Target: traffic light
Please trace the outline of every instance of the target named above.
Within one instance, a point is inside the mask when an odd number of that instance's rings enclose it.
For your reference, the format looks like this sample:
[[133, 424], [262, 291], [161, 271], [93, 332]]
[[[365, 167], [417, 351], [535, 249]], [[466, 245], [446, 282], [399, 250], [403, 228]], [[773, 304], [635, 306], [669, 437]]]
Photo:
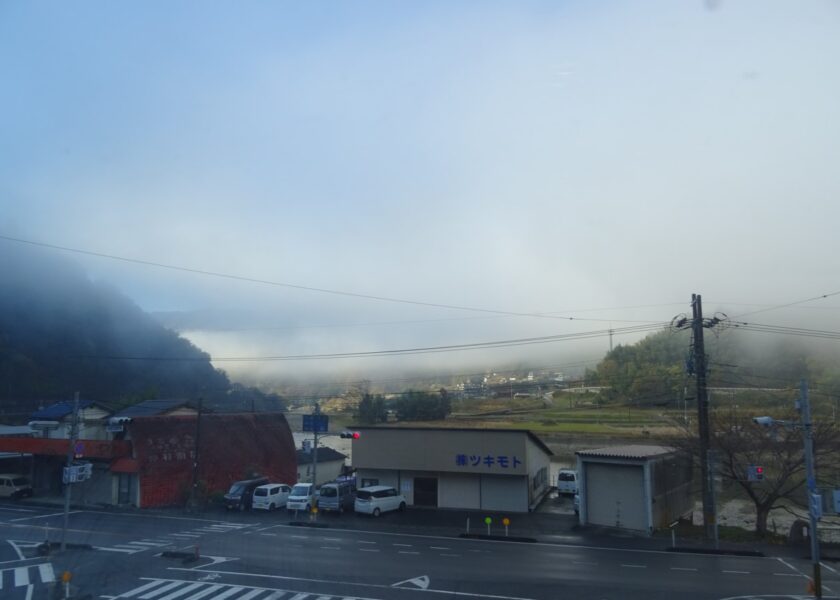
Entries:
[[344, 431], [340, 433], [340, 437], [344, 439], [359, 439], [361, 434], [357, 431]]
[[756, 480], [759, 481], [763, 480], [764, 476], [764, 471], [763, 466], [756, 466], [755, 469]]
[[747, 468], [747, 481], [762, 481], [764, 478], [764, 470], [763, 466], [749, 465]]

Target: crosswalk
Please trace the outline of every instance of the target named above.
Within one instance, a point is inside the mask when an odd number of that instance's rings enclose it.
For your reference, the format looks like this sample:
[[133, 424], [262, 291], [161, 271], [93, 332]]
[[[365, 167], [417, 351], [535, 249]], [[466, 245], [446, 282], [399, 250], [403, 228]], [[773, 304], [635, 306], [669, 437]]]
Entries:
[[116, 599], [157, 600], [315, 600], [373, 600], [367, 598], [328, 595], [279, 589], [186, 580], [145, 578], [147, 582], [125, 593], [112, 597]]
[[219, 522], [179, 532], [171, 533], [151, 538], [142, 538], [138, 540], [106, 546], [93, 546], [96, 550], [119, 553], [132, 554], [149, 550], [169, 548], [181, 545], [189, 544], [198, 540], [204, 535], [225, 533], [251, 527], [251, 524], [224, 523]]
[[[0, 570], [0, 590], [7, 590], [15, 587], [32, 586], [40, 584], [47, 584], [55, 581], [55, 574], [51, 563], [46, 562], [32, 565], [28, 565], [4, 569]], [[0, 592], [0, 597], [2, 597], [2, 592]]]

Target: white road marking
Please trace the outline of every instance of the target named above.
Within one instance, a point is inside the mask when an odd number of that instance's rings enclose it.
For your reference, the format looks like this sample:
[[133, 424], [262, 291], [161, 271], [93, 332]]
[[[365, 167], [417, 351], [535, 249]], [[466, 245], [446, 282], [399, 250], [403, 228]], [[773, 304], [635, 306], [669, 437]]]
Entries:
[[361, 540], [357, 540], [357, 543], [362, 544], [376, 544], [379, 542]]
[[696, 571], [699, 569], [695, 568], [675, 567], [671, 567], [670, 570], [679, 571]]
[[413, 551], [398, 551], [398, 554], [417, 555], [421, 554], [419, 553], [421, 552]]
[[[14, 519], [12, 519], [8, 522], [17, 522], [34, 519], [54, 517], [57, 516], [62, 516], [65, 514], [63, 513], [54, 513], [43, 515], [38, 515], [29, 517], [25, 517]], [[69, 514], [76, 514], [84, 511], [69, 511], [68, 515]]]
[[225, 586], [215, 584], [204, 590], [198, 592], [182, 600], [198, 600], [203, 597], [211, 594], [223, 588]]
[[309, 539], [310, 536], [300, 535], [291, 535], [288, 537], [299, 539]]
[[150, 599], [176, 587], [182, 582], [178, 581], [173, 581], [166, 584], [141, 596], [140, 595], [141, 600], [150, 600]]
[[192, 591], [205, 585], [204, 583], [199, 582], [197, 583], [193, 583], [183, 588], [177, 590], [159, 599], [160, 600], [173, 600], [178, 597], [188, 593]]
[[333, 541], [338, 542], [342, 541], [342, 538], [334, 538], [324, 537], [326, 538], [322, 538], [326, 541]]
[[729, 570], [724, 570], [721, 572], [731, 574], [750, 574], [750, 572], [749, 571]]
[[33, 587], [34, 586], [30, 585], [28, 586], [27, 587], [27, 592], [26, 590], [25, 600], [30, 600], [32, 599]]
[[835, 569], [823, 562], [820, 562], [821, 565], [826, 568], [835, 573], [840, 573], [840, 571], [839, 571]]
[[319, 548], [323, 549], [332, 550], [338, 550], [342, 549], [340, 547], [330, 546], [322, 546]]
[[449, 550], [451, 549], [447, 547], [431, 546], [430, 545], [430, 549], [435, 550]]
[[47, 583], [53, 582], [55, 578], [54, 570], [51, 563], [42, 563], [38, 565], [39, 574], [42, 582]]
[[647, 568], [647, 565], [629, 564], [622, 564], [619, 566], [623, 567], [630, 568]]
[[783, 576], [798, 577], [801, 575], [797, 573], [773, 573], [773, 575], [779, 576]]
[[598, 564], [597, 562], [585, 561], [571, 561], [573, 565], [574, 564], [592, 566], [597, 566]]
[[92, 546], [95, 550], [126, 553], [131, 554], [141, 551], [137, 549], [128, 549], [112, 547], [106, 547]]
[[29, 576], [28, 567], [20, 567], [15, 569], [14, 570], [14, 579], [16, 588], [17, 587], [30, 585], [30, 580]]
[[394, 543], [393, 546], [400, 547], [411, 547], [414, 545], [410, 544]]
[[30, 509], [11, 508], [7, 507], [0, 507], [0, 511], [24, 512], [27, 513], [37, 512], [37, 511]]
[[380, 550], [378, 549], [374, 549], [360, 548], [357, 550], [361, 551], [370, 552], [380, 552]]
[[170, 534], [167, 534], [174, 537], [185, 538], [198, 538], [202, 536], [194, 534], [178, 533], [174, 533]]
[[135, 596], [145, 591], [162, 584], [165, 580], [154, 580], [149, 583], [143, 585], [137, 588], [119, 596], [119, 597], [128, 598]]
[[453, 554], [441, 553], [440, 556], [451, 557], [459, 557], [462, 555], [458, 554]]
[[[292, 581], [301, 581], [336, 585], [361, 587], [379, 589], [394, 589], [387, 585], [323, 579], [298, 577], [244, 572], [224, 571], [212, 571], [224, 575], [235, 575], [239, 576]], [[499, 600], [535, 600], [531, 598], [477, 593], [458, 591], [431, 589], [417, 590], [424, 593], [441, 594], [451, 597], [463, 597]], [[203, 568], [168, 567], [168, 571], [205, 572]], [[227, 595], [215, 596], [213, 600], [222, 600]], [[353, 594], [354, 600], [366, 600]], [[301, 598], [306, 598], [308, 594], [304, 594]]]
[[266, 536], [275, 537], [278, 535], [274, 533], [260, 533], [261, 536]]

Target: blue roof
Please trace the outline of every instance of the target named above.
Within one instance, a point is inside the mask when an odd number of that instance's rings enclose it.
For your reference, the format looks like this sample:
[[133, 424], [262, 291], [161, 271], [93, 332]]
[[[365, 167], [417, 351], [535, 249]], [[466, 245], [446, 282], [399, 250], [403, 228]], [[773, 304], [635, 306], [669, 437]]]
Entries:
[[125, 417], [132, 417], [154, 416], [161, 415], [181, 407], [190, 405], [188, 401], [183, 399], [155, 399], [144, 401], [126, 408], [113, 415], [114, 418]]
[[[61, 401], [33, 413], [30, 417], [34, 420], [59, 420], [73, 413], [74, 401]], [[79, 409], [89, 408], [95, 404], [93, 401], [79, 399]]]

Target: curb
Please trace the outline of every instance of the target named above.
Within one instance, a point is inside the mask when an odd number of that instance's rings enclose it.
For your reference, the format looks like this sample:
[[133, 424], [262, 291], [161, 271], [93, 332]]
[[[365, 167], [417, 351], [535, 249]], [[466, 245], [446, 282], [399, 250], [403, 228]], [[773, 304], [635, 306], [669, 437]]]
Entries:
[[469, 539], [477, 539], [499, 541], [504, 541], [526, 543], [538, 543], [536, 538], [512, 536], [493, 535], [481, 534], [473, 534], [461, 533], [458, 537]]
[[763, 552], [752, 550], [730, 550], [707, 548], [701, 548], [679, 547], [672, 546], [667, 548], [667, 552], [703, 554], [714, 555], [726, 555], [752, 557], [763, 557], [767, 556]]

